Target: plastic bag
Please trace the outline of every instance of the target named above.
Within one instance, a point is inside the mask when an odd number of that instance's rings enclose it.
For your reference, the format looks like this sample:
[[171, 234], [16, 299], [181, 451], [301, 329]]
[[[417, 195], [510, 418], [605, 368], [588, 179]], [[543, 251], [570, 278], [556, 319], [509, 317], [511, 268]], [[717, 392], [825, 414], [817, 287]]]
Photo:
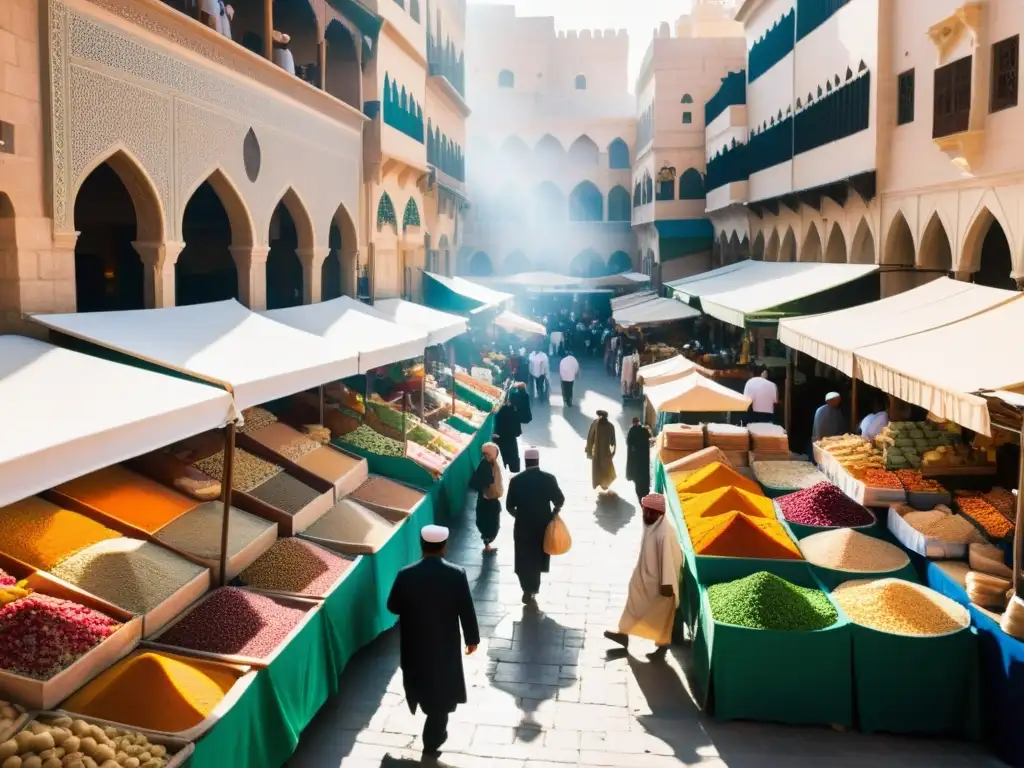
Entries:
[[566, 525], [559, 514], [556, 513], [546, 528], [544, 539], [544, 550], [546, 554], [554, 556], [566, 554], [570, 550], [572, 543], [571, 535]]

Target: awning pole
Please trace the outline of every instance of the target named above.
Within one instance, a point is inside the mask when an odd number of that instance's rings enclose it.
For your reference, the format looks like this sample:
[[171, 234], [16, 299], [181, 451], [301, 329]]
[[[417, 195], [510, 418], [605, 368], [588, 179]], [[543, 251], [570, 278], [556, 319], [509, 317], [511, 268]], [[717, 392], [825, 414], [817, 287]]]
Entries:
[[1024, 598], [1024, 576], [1022, 576], [1022, 568], [1024, 568], [1024, 537], [1021, 533], [1021, 527], [1024, 523], [1024, 426], [1020, 433], [1021, 445], [1019, 453], [1018, 484], [1018, 490], [1016, 508], [1016, 524], [1014, 536], [1013, 561], [1013, 584], [1015, 597]]
[[319, 425], [324, 426], [325, 410], [325, 386], [320, 384], [319, 389]]
[[855, 373], [852, 378], [851, 400], [850, 423], [850, 429], [852, 433], [856, 432], [858, 420], [858, 380]]
[[451, 345], [449, 351], [449, 356], [450, 372], [452, 380], [452, 396], [451, 415], [456, 416], [456, 390], [455, 367], [455, 354], [454, 345]]
[[793, 350], [787, 348], [786, 357], [786, 372], [784, 402], [784, 426], [788, 436], [791, 431], [792, 409], [792, 392], [794, 373], [794, 354]]
[[222, 535], [220, 558], [220, 586], [227, 586], [227, 566], [229, 547], [230, 512], [232, 501], [233, 468], [235, 447], [235, 424], [232, 422], [225, 426], [224, 441], [224, 466], [222, 495], [223, 511], [221, 537]]
[[423, 359], [423, 378], [421, 383], [420, 400], [420, 418], [425, 420], [426, 416], [425, 403], [425, 392], [426, 378], [428, 366], [428, 349], [425, 349]]

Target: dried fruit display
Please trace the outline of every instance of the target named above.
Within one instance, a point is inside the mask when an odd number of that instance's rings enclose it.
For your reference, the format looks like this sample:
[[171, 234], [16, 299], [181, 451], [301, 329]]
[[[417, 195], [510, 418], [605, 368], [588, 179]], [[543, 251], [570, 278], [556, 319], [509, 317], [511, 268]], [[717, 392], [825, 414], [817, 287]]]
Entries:
[[903, 486], [899, 479], [894, 473], [883, 469], [873, 468], [856, 468], [848, 470], [850, 475], [864, 484], [867, 488], [876, 488], [896, 490], [903, 490]]
[[941, 484], [934, 480], [922, 476], [920, 472], [912, 470], [899, 470], [895, 473], [907, 491], [912, 492], [942, 494], [947, 492]]
[[961, 514], [971, 520], [982, 529], [987, 537], [994, 540], [1007, 540], [1012, 537], [1015, 525], [995, 507], [982, 497], [965, 496], [957, 494], [956, 503]]
[[24, 711], [20, 707], [13, 703], [0, 699], [0, 734], [4, 734], [8, 733], [18, 719], [23, 715]]
[[324, 597], [330, 589], [353, 564], [353, 560], [297, 538], [286, 538], [280, 540], [269, 550], [241, 573], [240, 578], [247, 585], [253, 588], [271, 591], [302, 594], [314, 597]]
[[341, 438], [341, 442], [346, 443], [362, 450], [380, 455], [399, 457], [403, 456], [403, 446], [397, 441], [379, 434], [365, 424], [345, 435]]
[[237, 431], [242, 434], [249, 434], [260, 430], [272, 424], [277, 423], [278, 419], [275, 415], [263, 408], [257, 407], [251, 407], [243, 410], [242, 415], [244, 421], [243, 425], [237, 428]]

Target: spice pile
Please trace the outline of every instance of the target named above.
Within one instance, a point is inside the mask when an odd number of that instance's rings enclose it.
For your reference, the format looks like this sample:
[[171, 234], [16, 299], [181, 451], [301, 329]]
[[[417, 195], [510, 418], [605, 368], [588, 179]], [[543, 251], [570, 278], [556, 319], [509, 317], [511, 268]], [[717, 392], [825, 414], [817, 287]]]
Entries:
[[1012, 537], [1014, 530], [1014, 524], [986, 499], [980, 496], [962, 495], [958, 493], [955, 501], [960, 513], [971, 521], [984, 532], [987, 537], [993, 540], [1008, 540]]
[[[236, 447], [233, 456], [232, 481], [232, 488], [240, 492], [246, 493], [283, 471], [282, 467], [267, 461], [247, 451]], [[221, 450], [205, 458], [194, 462], [192, 466], [214, 479], [219, 481], [223, 480], [224, 466], [224, 452]]]
[[796, 544], [792, 541], [781, 524], [775, 519], [756, 518], [737, 512], [731, 512], [704, 520], [688, 528], [694, 551], [697, 555], [774, 559], [802, 559]]
[[340, 438], [342, 442], [372, 453], [384, 456], [392, 456], [399, 457], [403, 456], [403, 445], [396, 440], [379, 434], [367, 425], [361, 425], [356, 429], [344, 435]]
[[687, 495], [699, 494], [729, 486], [733, 486], [757, 495], [763, 495], [757, 483], [740, 474], [730, 467], [720, 462], [713, 462], [695, 471], [676, 481], [676, 490], [683, 501]]
[[67, 559], [51, 570], [54, 575], [71, 583], [83, 590], [136, 615], [145, 615], [207, 570], [155, 544], [129, 538], [118, 538], [97, 543]]
[[[223, 504], [219, 502], [206, 502], [172, 522], [157, 533], [156, 538], [161, 542], [180, 551], [204, 558], [219, 557], [223, 517]], [[258, 538], [269, 528], [277, 525], [232, 507], [229, 510], [228, 557], [233, 557]]]
[[838, 613], [825, 594], [819, 590], [800, 587], [770, 573], [762, 571], [736, 581], [712, 585], [707, 590], [712, 616], [715, 621], [748, 628], [781, 631], [817, 631], [834, 625], [838, 618]]
[[839, 585], [832, 593], [833, 599], [853, 623], [888, 633], [917, 636], [935, 636], [949, 633], [970, 625], [970, 616], [966, 609], [944, 596], [926, 587], [898, 579], [889, 578], [872, 581], [852, 581]]
[[280, 472], [249, 491], [250, 495], [274, 508], [291, 515], [296, 515], [321, 496], [321, 492], [286, 472]]
[[269, 550], [241, 573], [240, 578], [247, 586], [263, 590], [301, 594], [316, 597], [325, 597], [330, 589], [352, 565], [354, 561], [297, 538], [286, 538], [280, 540]]
[[78, 513], [60, 508], [38, 497], [30, 497], [0, 509], [0, 551], [37, 569], [49, 570], [62, 561], [95, 543], [119, 538], [120, 534]]
[[982, 537], [972, 523], [961, 515], [954, 515], [945, 507], [938, 508], [928, 511], [918, 511], [906, 506], [902, 505], [896, 508], [897, 512], [907, 524], [925, 536], [953, 543], [967, 544], [984, 541]]
[[941, 484], [934, 480], [924, 477], [919, 471], [911, 470], [897, 470], [895, 473], [907, 491], [911, 492], [920, 493], [945, 494], [946, 490]]
[[424, 493], [380, 476], [371, 476], [349, 495], [351, 499], [366, 505], [390, 510], [410, 511], [416, 507], [424, 497]]
[[215, 662], [193, 659], [157, 651], [140, 651], [122, 660], [87, 684], [62, 704], [62, 709], [69, 712], [154, 731], [177, 733], [199, 724], [209, 716], [241, 676], [240, 669]]
[[887, 573], [898, 570], [909, 564], [909, 558], [901, 549], [889, 543], [847, 528], [840, 528], [811, 535], [800, 542], [800, 549], [808, 562], [822, 567], [841, 571], [869, 573]]
[[387, 543], [396, 530], [395, 526], [380, 515], [358, 503], [346, 498], [340, 501], [301, 533], [305, 536], [331, 543], [332, 548], [354, 555], [376, 552]]
[[73, 602], [38, 593], [33, 594], [0, 607], [0, 668], [16, 674], [42, 680], [47, 680], [69, 666], [116, 631], [121, 626], [117, 621], [99, 612]]
[[807, 526], [828, 528], [833, 527], [855, 527], [873, 524], [875, 520], [871, 513], [845, 495], [838, 487], [827, 482], [821, 482], [807, 489], [780, 497], [775, 501], [784, 516], [789, 522]]
[[774, 507], [771, 500], [734, 487], [730, 486], [688, 497], [683, 506], [684, 517], [688, 525], [695, 525], [705, 519], [719, 516], [731, 512], [739, 512], [755, 517], [775, 519]]
[[184, 617], [159, 636], [158, 642], [192, 650], [262, 659], [270, 655], [306, 615], [307, 609], [286, 604], [274, 598], [232, 587], [223, 587], [189, 611]]
[[755, 476], [760, 483], [771, 488], [795, 490], [806, 489], [826, 480], [825, 476], [817, 469], [813, 463], [804, 461], [755, 461], [752, 466]]
[[57, 768], [61, 766], [100, 766], [107, 768], [163, 768], [173, 755], [164, 745], [152, 743], [143, 734], [110, 727], [101, 727], [66, 717], [51, 717], [30, 722], [28, 727], [14, 738], [0, 745], [0, 759], [9, 752], [21, 760], [16, 763], [3, 762], [3, 766], [16, 765], [20, 768]]

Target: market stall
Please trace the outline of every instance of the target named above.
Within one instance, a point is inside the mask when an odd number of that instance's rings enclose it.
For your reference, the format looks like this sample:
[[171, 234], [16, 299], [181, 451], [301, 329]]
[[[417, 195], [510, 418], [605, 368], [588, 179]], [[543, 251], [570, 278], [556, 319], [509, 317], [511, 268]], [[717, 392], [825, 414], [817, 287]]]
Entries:
[[502, 311], [494, 320], [494, 324], [509, 333], [521, 337], [546, 337], [547, 332], [543, 325], [515, 313], [508, 311]]
[[497, 291], [475, 282], [458, 277], [451, 277], [424, 271], [424, 300], [427, 305], [443, 311], [461, 314], [477, 314], [502, 307], [515, 297], [511, 294]]
[[651, 297], [649, 300], [613, 309], [613, 320], [618, 327], [648, 326], [694, 319], [700, 316], [699, 311], [681, 302], [670, 299]]
[[363, 305], [396, 324], [411, 330], [419, 330], [427, 333], [427, 343], [431, 346], [443, 345], [467, 331], [469, 322], [462, 316], [439, 311], [423, 305], [399, 299], [383, 299], [375, 302], [372, 306]]

